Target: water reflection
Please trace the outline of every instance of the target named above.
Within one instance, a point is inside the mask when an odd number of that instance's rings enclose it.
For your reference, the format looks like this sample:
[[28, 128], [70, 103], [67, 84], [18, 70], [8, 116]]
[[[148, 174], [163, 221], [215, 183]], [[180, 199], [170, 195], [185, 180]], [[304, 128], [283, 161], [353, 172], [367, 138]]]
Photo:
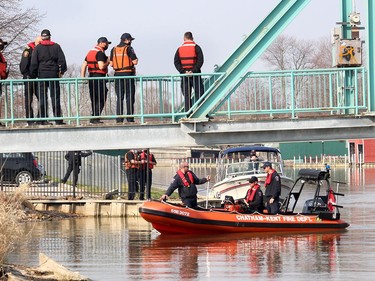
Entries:
[[161, 236], [146, 222], [140, 218], [86, 218], [38, 223], [33, 226], [26, 223], [25, 227], [32, 230], [31, 240], [22, 244], [9, 258], [8, 262], [29, 265], [37, 265], [39, 252], [44, 253], [70, 269], [77, 271], [95, 280], [249, 280], [329, 280], [372, 280], [373, 266], [375, 259], [375, 184], [375, 168], [366, 169], [332, 169], [332, 179], [349, 183], [340, 187], [340, 192], [345, 194], [339, 203], [345, 206], [341, 211], [342, 218], [352, 225], [346, 231], [340, 232], [305, 234], [241, 234], [206, 236]]
[[245, 234], [219, 235], [214, 237], [168, 236], [160, 236], [153, 240], [150, 245], [142, 247], [142, 255], [152, 272], [166, 273], [171, 270], [169, 265], [173, 264], [174, 274], [182, 280], [195, 280], [199, 277], [212, 278], [216, 280], [224, 275], [229, 278], [267, 277], [272, 279], [284, 275], [288, 275], [302, 269], [306, 272], [323, 274], [335, 271], [338, 261], [337, 257], [338, 253], [337, 243], [339, 244], [341, 232], [330, 233], [310, 234], [303, 235], [297, 234], [293, 235], [287, 234], [257, 234], [253, 235]]

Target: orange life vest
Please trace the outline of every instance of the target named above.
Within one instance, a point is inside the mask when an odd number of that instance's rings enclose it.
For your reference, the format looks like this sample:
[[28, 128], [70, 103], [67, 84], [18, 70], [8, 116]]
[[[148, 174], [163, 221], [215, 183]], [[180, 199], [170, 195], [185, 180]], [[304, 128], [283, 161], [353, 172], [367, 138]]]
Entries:
[[[190, 183], [187, 180], [184, 173], [180, 170], [178, 170], [177, 173], [181, 179], [185, 187], [190, 187]], [[192, 185], [194, 183], [194, 179], [191, 171], [187, 171], [187, 174]]]
[[187, 41], [184, 41], [183, 45], [180, 46], [178, 51], [181, 63], [183, 69], [189, 70], [193, 69], [194, 65], [195, 65], [197, 60], [197, 56], [195, 46], [196, 48], [196, 44], [194, 41], [190, 40], [185, 40]]
[[136, 161], [137, 159], [135, 154], [131, 151], [129, 151], [129, 152], [125, 154], [125, 169], [127, 170], [133, 168], [137, 168], [135, 169], [139, 168], [139, 164], [137, 163], [131, 163], [131, 162], [128, 158], [128, 153], [133, 153], [133, 160]]
[[87, 65], [89, 74], [90, 73], [96, 73], [103, 74], [107, 74], [108, 70], [107, 68], [103, 69], [100, 69], [97, 61], [96, 56], [99, 51], [102, 51], [103, 53], [103, 49], [101, 47], [97, 46], [94, 47], [94, 48], [89, 51], [86, 57]]
[[[143, 160], [147, 161], [147, 154], [143, 151], [142, 152], [140, 155], [140, 159], [141, 161]], [[154, 165], [152, 163], [152, 155], [150, 152], [149, 157], [149, 169], [153, 169], [154, 167]], [[147, 164], [147, 162], [142, 164], [141, 163], [141, 167], [144, 169], [146, 168]]]
[[118, 46], [113, 49], [112, 66], [116, 73], [117, 72], [124, 72], [133, 73], [135, 70], [134, 65], [131, 59], [128, 55], [127, 53], [128, 49], [129, 46], [125, 46], [121, 47]]
[[7, 63], [2, 53], [0, 51], [0, 79], [2, 80], [7, 79], [8, 75], [7, 67]]

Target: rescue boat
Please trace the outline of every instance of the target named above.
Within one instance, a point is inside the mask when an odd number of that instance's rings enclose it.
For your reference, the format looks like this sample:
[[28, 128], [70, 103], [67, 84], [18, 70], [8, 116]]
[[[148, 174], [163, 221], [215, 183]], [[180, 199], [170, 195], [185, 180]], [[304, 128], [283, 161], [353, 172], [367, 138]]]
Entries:
[[[322, 171], [311, 169], [303, 169], [299, 171], [299, 177], [290, 191], [287, 197], [281, 204], [280, 209], [280, 213], [274, 215], [263, 213], [250, 213], [242, 212], [240, 208], [233, 208], [236, 204], [232, 198], [227, 198], [221, 208], [212, 207], [208, 208], [197, 207], [193, 209], [177, 203], [154, 201], [146, 201], [139, 209], [140, 215], [147, 221], [151, 223], [154, 228], [162, 234], [203, 234], [238, 233], [271, 232], [315, 232], [344, 229], [350, 225], [341, 219], [339, 209], [343, 207], [337, 204], [337, 197], [344, 195], [333, 191], [329, 182], [329, 169]], [[311, 188], [304, 188], [315, 184], [315, 189], [314, 196], [304, 202], [301, 212], [295, 212], [299, 200], [304, 189], [311, 190]]]

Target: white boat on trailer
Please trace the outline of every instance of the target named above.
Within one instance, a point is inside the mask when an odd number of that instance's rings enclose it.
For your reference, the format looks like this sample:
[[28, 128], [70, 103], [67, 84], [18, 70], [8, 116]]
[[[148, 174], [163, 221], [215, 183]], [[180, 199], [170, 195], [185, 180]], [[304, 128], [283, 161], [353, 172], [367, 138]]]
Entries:
[[[249, 179], [253, 176], [257, 177], [264, 193], [264, 183], [266, 178], [266, 174], [262, 168], [263, 162], [269, 162], [272, 164], [272, 168], [278, 172], [281, 178], [282, 190], [280, 198], [282, 202], [287, 196], [294, 184], [294, 180], [286, 176], [284, 170], [283, 162], [280, 151], [276, 148], [264, 146], [240, 146], [226, 149], [220, 152], [218, 162], [216, 184], [210, 189], [209, 198], [224, 201], [226, 196], [231, 196], [235, 199], [244, 198], [249, 187]], [[253, 156], [255, 152], [256, 157]]]

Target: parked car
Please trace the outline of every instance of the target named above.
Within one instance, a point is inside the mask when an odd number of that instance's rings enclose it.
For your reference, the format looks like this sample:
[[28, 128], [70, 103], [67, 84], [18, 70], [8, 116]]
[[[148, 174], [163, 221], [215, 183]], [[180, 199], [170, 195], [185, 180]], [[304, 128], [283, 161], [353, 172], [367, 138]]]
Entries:
[[34, 181], [39, 180], [43, 176], [38, 166], [37, 160], [32, 153], [0, 153], [0, 180], [4, 182], [8, 182], [15, 183], [18, 185], [23, 184], [28, 184]]

